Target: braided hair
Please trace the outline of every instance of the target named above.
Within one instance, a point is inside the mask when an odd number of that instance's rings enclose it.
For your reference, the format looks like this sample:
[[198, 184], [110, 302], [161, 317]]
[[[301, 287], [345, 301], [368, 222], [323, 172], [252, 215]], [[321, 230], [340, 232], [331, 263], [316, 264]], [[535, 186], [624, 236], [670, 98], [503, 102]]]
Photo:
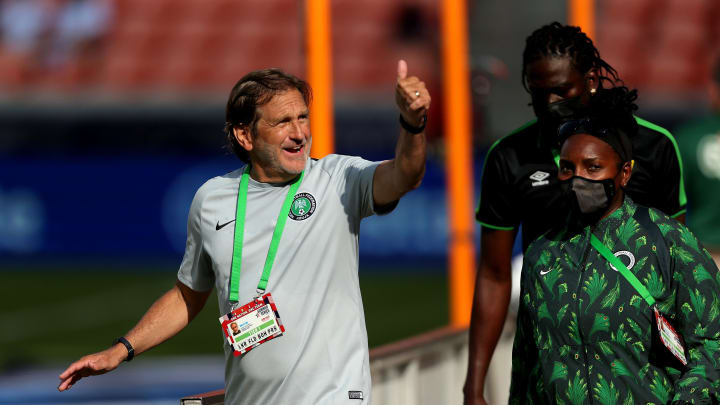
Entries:
[[625, 147], [629, 156], [624, 156], [616, 149], [620, 158], [620, 167], [624, 161], [632, 159], [632, 145], [631, 140], [636, 137], [639, 126], [633, 114], [639, 109], [635, 102], [637, 99], [637, 90], [633, 89], [632, 90], [625, 86], [619, 86], [602, 90], [597, 92], [594, 96], [590, 98], [588, 116], [592, 119], [603, 123], [606, 128], [615, 128], [620, 138], [625, 138], [627, 143]]
[[632, 116], [638, 109], [636, 102], [638, 95], [635, 89], [630, 89], [625, 86], [618, 86], [613, 88], [607, 89], [597, 92], [595, 96], [590, 98], [588, 109], [591, 115], [596, 115], [608, 119], [615, 117], [629, 119], [629, 121], [635, 122]]
[[626, 162], [632, 160], [632, 140], [636, 135], [639, 128], [633, 114], [638, 108], [635, 102], [637, 98], [637, 90], [629, 90], [625, 85], [602, 90], [590, 99], [586, 115], [581, 118], [567, 121], [558, 128], [558, 141], [561, 145], [570, 137], [576, 134], [587, 134], [597, 137], [610, 145], [615, 151], [619, 158], [618, 169]]
[[[605, 127], [614, 128], [620, 133], [627, 138], [628, 142], [634, 138], [639, 130], [639, 126], [633, 114], [638, 110], [638, 105], [634, 102], [638, 99], [637, 90], [633, 89], [632, 90], [625, 86], [619, 86], [599, 91], [589, 100], [588, 117], [603, 122]], [[632, 148], [630, 145], [630, 155], [632, 155]]]
[[616, 70], [601, 58], [597, 49], [590, 38], [578, 27], [563, 25], [557, 22], [553, 22], [534, 31], [526, 40], [526, 44], [523, 54], [522, 83], [525, 90], [529, 91], [527, 83], [527, 66], [537, 60], [548, 57], [569, 57], [575, 69], [584, 74], [593, 69], [597, 69], [600, 89], [604, 81], [608, 82], [613, 86], [617, 83], [622, 83]]

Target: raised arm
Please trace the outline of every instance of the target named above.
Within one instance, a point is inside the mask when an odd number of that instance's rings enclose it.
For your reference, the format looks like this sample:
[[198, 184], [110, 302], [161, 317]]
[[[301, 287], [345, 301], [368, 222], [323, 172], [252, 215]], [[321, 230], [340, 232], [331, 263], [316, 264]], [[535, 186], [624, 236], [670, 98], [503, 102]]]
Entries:
[[[186, 326], [199, 312], [204, 306], [211, 291], [201, 292], [195, 291], [178, 281], [173, 288], [168, 291], [153, 304], [138, 323], [125, 337], [133, 347], [136, 355], [141, 353], [163, 342], [176, 334]], [[61, 381], [58, 390], [63, 391], [68, 389], [83, 377], [103, 374], [113, 370], [127, 357], [128, 352], [125, 346], [119, 343], [103, 351], [85, 356], [70, 365], [59, 377]]]
[[419, 133], [412, 133], [402, 127], [396, 148], [395, 158], [381, 163], [376, 170], [373, 180], [373, 196], [375, 205], [380, 206], [394, 202], [407, 192], [419, 186], [425, 171], [426, 153], [426, 138], [424, 130], [425, 123], [431, 100], [430, 96], [423, 81], [414, 76], [408, 77], [408, 68], [405, 60], [399, 60], [398, 65], [398, 72], [395, 98], [402, 118], [408, 127], [422, 129]]
[[496, 345], [503, 328], [508, 309], [511, 292], [511, 261], [513, 242], [516, 234], [516, 230], [496, 230], [483, 227], [481, 237], [481, 257], [477, 274], [472, 309], [469, 336], [469, 349], [468, 370], [464, 388], [465, 404], [470, 405], [485, 404], [484, 396], [484, 386], [487, 372]]

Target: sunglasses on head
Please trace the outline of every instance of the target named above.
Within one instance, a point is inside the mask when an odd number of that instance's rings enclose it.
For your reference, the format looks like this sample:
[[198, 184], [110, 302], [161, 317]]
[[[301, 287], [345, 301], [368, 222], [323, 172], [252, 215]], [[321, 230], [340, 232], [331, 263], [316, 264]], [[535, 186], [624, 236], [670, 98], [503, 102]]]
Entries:
[[603, 137], [616, 132], [616, 131], [608, 127], [600, 120], [587, 117], [586, 118], [571, 120], [565, 122], [558, 127], [558, 140], [560, 143], [572, 135], [585, 133]]

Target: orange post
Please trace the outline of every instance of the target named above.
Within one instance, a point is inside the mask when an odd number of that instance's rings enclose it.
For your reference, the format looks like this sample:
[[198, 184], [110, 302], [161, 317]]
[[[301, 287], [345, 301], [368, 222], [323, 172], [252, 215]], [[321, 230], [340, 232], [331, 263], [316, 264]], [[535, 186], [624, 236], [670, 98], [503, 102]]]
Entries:
[[442, 32], [442, 45], [444, 117], [444, 126], [446, 146], [446, 155], [445, 164], [447, 175], [450, 244], [449, 253], [450, 318], [452, 326], [463, 327], [469, 325], [475, 274], [475, 255], [473, 209], [472, 139], [470, 80], [468, 57], [468, 33], [466, 0], [444, 0], [442, 4], [441, 28]]
[[311, 133], [313, 137], [311, 156], [315, 158], [321, 158], [334, 152], [334, 129], [332, 83], [331, 39], [330, 0], [307, 0], [305, 21], [307, 54], [307, 78], [313, 89], [313, 102], [311, 106]]
[[579, 26], [582, 30], [590, 39], [595, 40], [595, 7], [594, 0], [568, 0], [568, 15], [569, 25]]

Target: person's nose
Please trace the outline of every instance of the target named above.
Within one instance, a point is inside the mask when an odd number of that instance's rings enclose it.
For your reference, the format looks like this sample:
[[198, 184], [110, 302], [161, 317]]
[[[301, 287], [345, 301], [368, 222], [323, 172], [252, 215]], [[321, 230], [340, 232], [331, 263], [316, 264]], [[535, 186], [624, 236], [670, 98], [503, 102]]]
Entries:
[[306, 136], [305, 134], [306, 130], [305, 125], [299, 121], [294, 121], [291, 129], [289, 137], [293, 140], [298, 142], [302, 142]]
[[556, 94], [550, 93], [547, 97], [547, 103], [550, 104], [560, 101], [562, 101], [564, 98], [561, 96]]

